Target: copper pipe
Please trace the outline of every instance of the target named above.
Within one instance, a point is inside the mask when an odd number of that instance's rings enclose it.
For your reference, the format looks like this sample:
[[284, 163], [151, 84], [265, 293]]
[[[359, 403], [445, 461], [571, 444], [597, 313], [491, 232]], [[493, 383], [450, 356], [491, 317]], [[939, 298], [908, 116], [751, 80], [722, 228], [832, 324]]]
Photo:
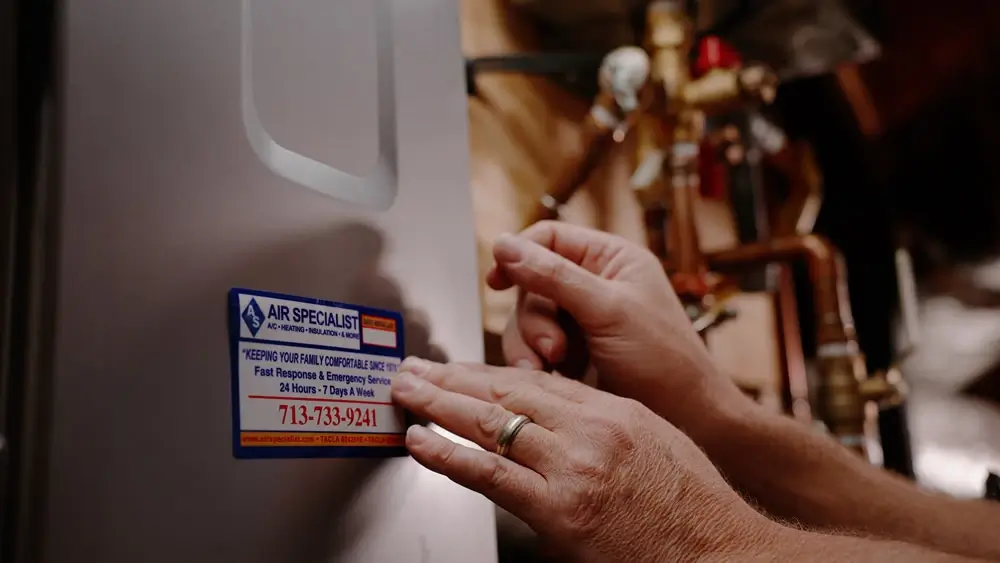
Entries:
[[786, 265], [779, 265], [777, 296], [775, 300], [776, 311], [778, 316], [783, 370], [786, 375], [782, 394], [786, 403], [786, 407], [795, 419], [808, 424], [813, 420], [812, 409], [810, 402], [805, 360], [801, 339], [801, 327], [799, 321], [791, 269]]
[[593, 107], [584, 120], [581, 133], [583, 149], [576, 158], [567, 160], [560, 169], [553, 183], [525, 220], [527, 226], [543, 220], [553, 220], [558, 219], [560, 207], [566, 204], [579, 188], [587, 182], [609, 151], [615, 140], [615, 133], [624, 118], [621, 114], [613, 95], [609, 93], [600, 93], [597, 98]]
[[648, 249], [656, 256], [662, 260], [667, 257], [668, 222], [668, 212], [666, 208], [661, 205], [651, 205], [646, 207], [643, 211], [647, 244]]
[[710, 253], [705, 257], [712, 268], [722, 271], [765, 265], [769, 263], [803, 260], [807, 263], [813, 288], [817, 321], [817, 337], [819, 364], [821, 379], [818, 404], [819, 415], [831, 433], [838, 437], [842, 444], [864, 455], [865, 405], [868, 399], [861, 390], [861, 383], [866, 377], [863, 360], [858, 348], [849, 304], [842, 256], [832, 244], [820, 235], [778, 238], [762, 243], [744, 245], [733, 249]]
[[748, 244], [731, 249], [708, 253], [706, 259], [710, 267], [722, 271], [727, 271], [777, 262], [804, 260], [808, 266], [812, 284], [817, 314], [817, 344], [841, 343], [855, 340], [854, 324], [847, 299], [847, 290], [842, 257], [838, 249], [822, 236], [811, 234], [802, 236], [776, 238], [765, 242]]
[[788, 199], [779, 212], [774, 233], [778, 236], [806, 235], [813, 230], [823, 199], [823, 180], [812, 149], [806, 144], [789, 144], [782, 150], [766, 157], [768, 163], [788, 179], [790, 191]]
[[664, 179], [665, 146], [669, 137], [665, 124], [659, 119], [649, 114], [645, 114], [638, 121], [635, 128], [636, 149], [633, 163], [634, 173], [630, 180], [631, 186], [643, 210], [647, 245], [650, 251], [662, 260], [667, 259], [667, 250], [669, 207]]
[[858, 64], [841, 65], [836, 69], [835, 74], [840, 87], [851, 106], [860, 129], [866, 137], [873, 138], [881, 136], [884, 131], [881, 115], [876, 107], [872, 94], [863, 78]]
[[563, 163], [553, 183], [526, 219], [528, 225], [547, 219], [558, 219], [559, 207], [566, 204], [576, 191], [589, 180], [615, 142], [623, 141], [627, 133], [655, 99], [655, 92], [649, 82], [650, 69], [648, 55], [638, 47], [622, 47], [611, 52], [603, 60], [599, 76], [601, 90], [581, 125], [582, 149], [578, 156]]
[[[671, 168], [670, 207], [672, 213], [670, 218], [668, 252], [676, 273], [699, 274], [705, 270], [703, 257], [701, 253], [694, 208], [699, 189], [697, 165], [697, 154], [690, 158], [682, 161], [674, 154]], [[674, 147], [676, 152], [680, 143], [675, 143]], [[689, 142], [688, 147], [698, 147]]]

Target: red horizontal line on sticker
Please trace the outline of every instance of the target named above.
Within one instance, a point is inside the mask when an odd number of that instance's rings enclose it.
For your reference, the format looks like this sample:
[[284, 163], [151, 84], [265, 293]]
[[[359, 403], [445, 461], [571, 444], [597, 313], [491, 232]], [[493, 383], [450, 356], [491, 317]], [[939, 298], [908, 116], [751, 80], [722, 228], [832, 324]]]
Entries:
[[393, 406], [392, 402], [385, 402], [358, 400], [333, 399], [291, 396], [275, 396], [253, 395], [249, 395], [249, 399], [281, 400], [302, 401], [355, 404], [380, 405]]

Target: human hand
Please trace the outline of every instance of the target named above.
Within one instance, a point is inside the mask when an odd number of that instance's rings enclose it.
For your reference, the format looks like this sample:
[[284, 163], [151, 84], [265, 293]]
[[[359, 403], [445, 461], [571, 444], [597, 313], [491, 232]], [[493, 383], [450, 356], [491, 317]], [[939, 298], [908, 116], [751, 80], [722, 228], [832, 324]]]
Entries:
[[[508, 364], [540, 369], [586, 352], [599, 374], [599, 387], [621, 396], [639, 400], [697, 439], [723, 415], [735, 412], [749, 401], [729, 378], [718, 372], [668, 280], [658, 259], [644, 248], [612, 235], [559, 222], [541, 222], [516, 235], [501, 236], [493, 247], [496, 264], [488, 275], [489, 286], [500, 291], [517, 285], [520, 293], [516, 311], [503, 337], [504, 353]], [[581, 330], [560, 321], [560, 310], [568, 313]], [[574, 342], [573, 332], [583, 333], [582, 342]]]
[[[405, 442], [415, 461], [486, 497], [525, 522], [557, 550], [584, 561], [620, 561], [641, 562], [686, 561], [710, 554], [720, 557], [737, 552], [748, 554], [784, 529], [755, 512], [726, 483], [703, 453], [680, 431], [635, 401], [616, 397], [574, 381], [528, 370], [474, 365], [440, 364], [409, 358], [401, 366], [392, 387], [393, 401], [411, 412], [481, 446], [485, 451], [462, 446], [421, 426], [410, 427]], [[531, 418], [510, 441], [506, 457], [494, 453], [504, 428], [516, 413]]]

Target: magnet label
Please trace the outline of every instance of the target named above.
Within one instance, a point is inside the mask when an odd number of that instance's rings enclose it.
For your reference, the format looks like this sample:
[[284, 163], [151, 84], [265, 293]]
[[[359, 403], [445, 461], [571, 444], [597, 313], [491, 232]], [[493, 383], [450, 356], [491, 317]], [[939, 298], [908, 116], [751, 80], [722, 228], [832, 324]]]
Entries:
[[391, 403], [390, 387], [404, 354], [403, 320], [400, 313], [347, 304], [253, 290], [234, 288], [229, 292], [229, 324], [232, 389], [233, 453], [236, 458], [383, 457], [406, 455], [404, 444], [406, 425], [404, 411]]

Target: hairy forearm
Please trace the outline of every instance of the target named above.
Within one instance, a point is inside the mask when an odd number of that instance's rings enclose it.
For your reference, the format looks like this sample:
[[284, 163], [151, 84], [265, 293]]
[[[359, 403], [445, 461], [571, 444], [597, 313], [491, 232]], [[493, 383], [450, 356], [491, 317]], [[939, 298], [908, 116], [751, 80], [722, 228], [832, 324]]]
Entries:
[[780, 541], [772, 543], [761, 550], [764, 556], [755, 558], [753, 553], [743, 560], [748, 561], [808, 561], [817, 563], [850, 561], [854, 563], [879, 563], [895, 561], [914, 563], [968, 563], [982, 560], [928, 550], [925, 548], [906, 543], [793, 531], [781, 535]]
[[839, 563], [846, 560], [855, 563], [879, 563], [893, 561], [912, 563], [968, 563], [983, 560], [968, 558], [964, 556], [944, 553], [908, 543], [805, 531], [769, 521], [765, 525], [753, 524], [744, 527], [755, 531], [749, 536], [755, 539], [750, 543], [738, 541], [734, 538], [748, 537], [746, 533], [734, 537], [732, 530], [716, 529], [714, 535], [721, 538], [733, 538], [711, 550], [686, 552], [672, 555], [669, 560], [697, 561], [703, 563], [808, 561], [812, 563]]
[[1000, 507], [981, 501], [963, 501], [923, 491], [907, 481], [870, 465], [829, 438], [818, 435], [795, 421], [766, 412], [755, 405], [733, 405], [711, 429], [693, 437], [733, 484], [771, 515], [817, 529], [849, 532], [926, 546], [935, 550], [973, 557], [1000, 559], [1000, 537], [995, 531], [996, 522], [1000, 521]]

